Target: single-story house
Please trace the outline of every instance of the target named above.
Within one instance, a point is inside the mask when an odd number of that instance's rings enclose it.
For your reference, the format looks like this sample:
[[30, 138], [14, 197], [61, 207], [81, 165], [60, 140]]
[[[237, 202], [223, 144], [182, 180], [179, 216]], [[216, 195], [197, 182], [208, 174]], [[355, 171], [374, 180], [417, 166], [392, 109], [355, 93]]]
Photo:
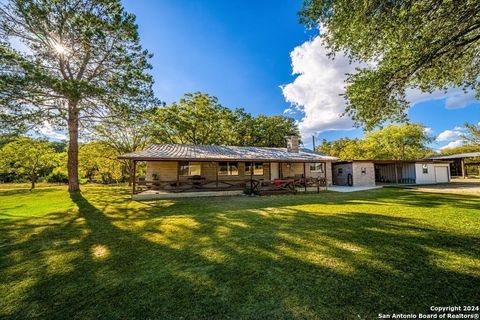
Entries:
[[[426, 159], [433, 160], [439, 160], [450, 161], [450, 171], [452, 177], [461, 177], [465, 178], [471, 173], [475, 174], [480, 175], [480, 152], [472, 152], [468, 153], [465, 153], [446, 155], [433, 156]], [[468, 170], [469, 167], [472, 170]]]
[[[253, 191], [296, 191], [300, 189], [306, 191], [310, 187], [314, 188], [326, 187], [332, 183], [332, 164], [337, 158], [317, 153], [313, 151], [299, 147], [298, 137], [291, 136], [287, 140], [287, 148], [225, 146], [168, 144], [152, 144], [143, 150], [122, 155], [119, 159], [133, 160], [133, 195], [144, 189], [168, 192], [230, 190], [243, 190], [248, 187]], [[139, 161], [146, 162], [146, 176], [136, 178], [136, 168]]]
[[341, 161], [333, 163], [332, 168], [332, 179], [334, 185], [353, 186], [369, 186], [393, 184], [424, 184], [445, 183], [450, 182], [450, 162], [441, 160], [413, 160], [409, 161], [393, 160], [353, 160], [351, 161]]

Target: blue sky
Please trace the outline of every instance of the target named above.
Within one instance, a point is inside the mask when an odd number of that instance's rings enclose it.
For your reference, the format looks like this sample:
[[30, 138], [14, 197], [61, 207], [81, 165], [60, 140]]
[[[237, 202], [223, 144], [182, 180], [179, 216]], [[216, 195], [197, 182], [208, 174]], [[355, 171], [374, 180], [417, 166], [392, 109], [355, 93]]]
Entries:
[[[168, 104], [177, 100], [186, 92], [201, 91], [217, 96], [223, 105], [231, 108], [242, 107], [254, 114], [287, 114], [297, 119], [307, 147], [313, 133], [319, 138], [334, 139], [346, 136], [351, 137], [362, 136], [362, 130], [352, 128], [352, 122], [347, 118], [338, 117], [344, 106], [343, 98], [338, 95], [342, 92], [344, 74], [354, 68], [342, 56], [332, 61], [325, 56], [325, 51], [317, 37], [317, 30], [307, 30], [299, 23], [297, 14], [302, 2], [298, 0], [274, 0], [252, 1], [148, 0], [142, 1], [124, 0], [125, 8], [136, 15], [143, 46], [155, 55], [152, 61], [156, 95]], [[464, 94], [461, 90], [452, 89], [446, 94], [442, 92], [427, 95], [412, 91], [409, 95], [412, 106], [409, 112], [410, 119], [428, 126], [430, 134], [438, 139], [431, 146], [437, 148], [448, 145], [458, 145], [465, 121], [476, 123], [480, 121], [480, 103], [474, 99], [473, 93]]]

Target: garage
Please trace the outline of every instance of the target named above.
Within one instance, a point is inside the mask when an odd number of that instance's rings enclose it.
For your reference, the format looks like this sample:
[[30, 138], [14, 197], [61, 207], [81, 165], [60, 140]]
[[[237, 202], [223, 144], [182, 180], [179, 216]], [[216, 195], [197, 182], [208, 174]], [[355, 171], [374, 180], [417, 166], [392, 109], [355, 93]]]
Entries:
[[431, 161], [419, 161], [415, 164], [416, 178], [416, 184], [425, 184], [446, 183], [450, 182], [450, 169], [449, 162]]
[[435, 166], [434, 168], [435, 172], [436, 182], [439, 183], [448, 183], [449, 181], [448, 171], [448, 167], [444, 166]]

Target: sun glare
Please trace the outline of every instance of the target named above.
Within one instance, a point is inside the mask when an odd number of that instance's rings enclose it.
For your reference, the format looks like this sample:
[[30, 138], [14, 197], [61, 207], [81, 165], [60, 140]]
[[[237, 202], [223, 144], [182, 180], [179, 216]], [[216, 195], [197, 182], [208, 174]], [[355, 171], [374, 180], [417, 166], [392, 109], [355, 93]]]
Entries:
[[57, 53], [62, 54], [62, 55], [67, 53], [69, 51], [61, 44], [56, 42], [53, 44], [53, 48]]

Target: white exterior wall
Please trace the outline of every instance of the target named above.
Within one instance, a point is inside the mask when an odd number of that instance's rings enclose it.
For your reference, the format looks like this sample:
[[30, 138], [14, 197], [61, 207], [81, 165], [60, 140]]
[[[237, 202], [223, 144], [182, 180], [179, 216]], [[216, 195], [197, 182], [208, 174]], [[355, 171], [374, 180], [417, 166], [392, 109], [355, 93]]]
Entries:
[[448, 163], [427, 163], [428, 173], [423, 173], [423, 163], [416, 163], [415, 165], [416, 177], [416, 184], [432, 184], [437, 183], [437, 181], [435, 173], [435, 167], [446, 167], [448, 173], [449, 179], [450, 181], [450, 167]]

